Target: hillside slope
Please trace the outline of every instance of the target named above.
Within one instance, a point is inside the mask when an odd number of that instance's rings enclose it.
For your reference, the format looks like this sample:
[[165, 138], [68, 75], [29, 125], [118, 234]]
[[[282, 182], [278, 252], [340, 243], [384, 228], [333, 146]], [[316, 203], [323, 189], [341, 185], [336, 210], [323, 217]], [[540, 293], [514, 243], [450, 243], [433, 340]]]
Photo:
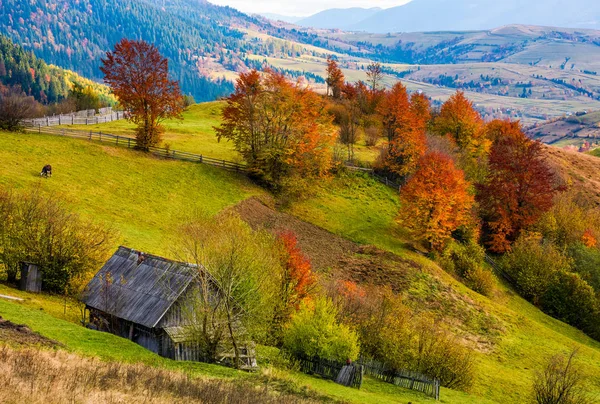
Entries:
[[[443, 397], [451, 403], [492, 402], [524, 402], [528, 396], [535, 370], [551, 354], [568, 351], [574, 346], [580, 346], [582, 370], [588, 379], [586, 387], [592, 394], [600, 394], [600, 345], [573, 328], [545, 315], [516, 295], [508, 286], [501, 284], [497, 294], [490, 300], [468, 289], [430, 261], [407, 248], [410, 243], [409, 235], [394, 221], [399, 207], [395, 192], [365, 177], [343, 176], [319, 188], [314, 196], [291, 205], [285, 212], [304, 221], [323, 228], [332, 234], [359, 244], [356, 253], [349, 249], [332, 268], [359, 282], [367, 279], [391, 285], [414, 311], [443, 316], [473, 349], [477, 369], [475, 383], [470, 396], [443, 390]], [[72, 209], [90, 218], [114, 225], [122, 234], [117, 242], [150, 252], [170, 256], [172, 247], [170, 241], [187, 214], [197, 207], [216, 213], [253, 195], [265, 198], [265, 194], [245, 179], [234, 174], [195, 164], [160, 160], [135, 152], [80, 140], [38, 135], [1, 134], [0, 139], [0, 157], [4, 163], [0, 184], [22, 188], [37, 184], [45, 192], [58, 192], [67, 198]], [[71, 336], [45, 321], [32, 320], [31, 327], [48, 327], [50, 338], [68, 340]], [[40, 181], [37, 172], [45, 162], [52, 162], [56, 172], [52, 179]], [[266, 224], [278, 219], [284, 226], [286, 218], [268, 209], [253, 221], [260, 226], [260, 218], [266, 218]], [[10, 319], [24, 318], [8, 306], [15, 304], [0, 302], [0, 316], [12, 312]], [[338, 397], [350, 400], [368, 396], [346, 396], [342, 388]], [[95, 348], [115, 352], [101, 344]], [[61, 315], [60, 300], [54, 312]], [[72, 333], [81, 328], [73, 326]], [[367, 401], [379, 402], [373, 397]], [[260, 212], [254, 206], [252, 212]]]

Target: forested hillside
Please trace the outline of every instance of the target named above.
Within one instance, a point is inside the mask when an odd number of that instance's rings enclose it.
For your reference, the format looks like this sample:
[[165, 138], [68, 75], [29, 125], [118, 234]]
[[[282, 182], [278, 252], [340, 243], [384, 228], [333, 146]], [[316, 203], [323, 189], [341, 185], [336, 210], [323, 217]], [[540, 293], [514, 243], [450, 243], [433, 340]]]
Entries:
[[27, 51], [4, 36], [0, 34], [0, 84], [7, 86], [18, 86], [28, 95], [32, 96], [39, 102], [46, 104], [57, 103], [68, 97], [75, 82], [82, 87], [90, 86], [104, 104], [114, 102], [107, 87], [84, 78], [72, 72], [47, 64], [32, 53]]
[[232, 9], [214, 6], [209, 3], [179, 0], [156, 3], [133, 0], [118, 1], [106, 0], [62, 1], [53, 0], [48, 2], [40, 0], [25, 2], [17, 0], [4, 1], [0, 13], [0, 26], [16, 42], [33, 51], [47, 62], [71, 69], [89, 78], [100, 78], [100, 59], [120, 38], [142, 39], [157, 44], [163, 54], [169, 58], [174, 77], [181, 81], [183, 88], [198, 100], [212, 99], [220, 95], [228, 93], [232, 88], [229, 83], [218, 81], [214, 82], [200, 76], [197, 68], [206, 57], [224, 57], [230, 49], [241, 50], [246, 45], [240, 40], [244, 34], [228, 27], [224, 23], [234, 19], [249, 18]]

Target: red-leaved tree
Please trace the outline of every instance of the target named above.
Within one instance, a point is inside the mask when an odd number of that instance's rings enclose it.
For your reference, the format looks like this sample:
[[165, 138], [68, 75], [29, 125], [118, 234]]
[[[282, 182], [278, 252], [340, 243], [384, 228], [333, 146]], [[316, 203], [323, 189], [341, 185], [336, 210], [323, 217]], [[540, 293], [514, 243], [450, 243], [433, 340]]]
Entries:
[[470, 224], [471, 220], [471, 209], [473, 205], [474, 199], [470, 192], [470, 184], [465, 180], [463, 171], [455, 167], [451, 158], [438, 152], [432, 152], [425, 155], [420, 161], [418, 170], [402, 189], [400, 194], [401, 206], [399, 217], [400, 222], [412, 231], [416, 236], [426, 240], [431, 248], [438, 250], [443, 249], [452, 232], [462, 226]]
[[316, 277], [312, 270], [312, 266], [309, 259], [301, 250], [298, 244], [296, 235], [291, 230], [278, 235], [282, 245], [282, 254], [281, 258], [282, 266], [281, 286], [278, 298], [278, 306], [275, 312], [272, 329], [276, 340], [280, 340], [282, 328], [289, 320], [292, 314], [299, 308], [301, 303], [310, 296], [310, 294], [316, 283]]
[[343, 73], [339, 67], [337, 62], [330, 56], [328, 56], [327, 61], [327, 76], [326, 80], [327, 88], [327, 94], [331, 94], [334, 99], [340, 99], [342, 94], [342, 90], [344, 86], [345, 78]]
[[127, 111], [127, 118], [137, 125], [136, 136], [136, 143], [138, 148], [146, 150], [160, 142], [163, 130], [161, 122], [167, 119], [180, 118], [183, 110], [183, 99], [178, 82], [169, 79], [168, 60], [161, 55], [155, 46], [144, 41], [122, 39], [115, 47], [112, 52], [107, 52], [100, 69], [104, 74], [104, 82], [110, 86], [122, 107]]
[[544, 158], [543, 147], [540, 143], [529, 139], [516, 123], [495, 121], [492, 127], [495, 140], [491, 148], [489, 159], [489, 172], [485, 182], [477, 186], [477, 197], [484, 222], [484, 240], [491, 250], [500, 253], [508, 251], [523, 229], [533, 224], [547, 211], [552, 207], [553, 198], [558, 189], [554, 185], [554, 175]]

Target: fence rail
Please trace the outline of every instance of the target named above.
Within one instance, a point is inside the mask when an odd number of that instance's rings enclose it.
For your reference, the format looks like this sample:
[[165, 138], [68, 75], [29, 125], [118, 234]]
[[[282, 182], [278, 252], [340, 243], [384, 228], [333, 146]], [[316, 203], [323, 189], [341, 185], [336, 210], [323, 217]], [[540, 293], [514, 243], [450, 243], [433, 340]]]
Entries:
[[[437, 400], [440, 398], [440, 381], [437, 379], [433, 379], [416, 372], [405, 370], [391, 370], [380, 362], [366, 358], [362, 358], [353, 364], [355, 370], [353, 380], [348, 384], [352, 387], [360, 388], [362, 384], [363, 376], [366, 375], [374, 377], [384, 382], [396, 385], [405, 388], [421, 392]], [[287, 357], [297, 362], [302, 372], [309, 374], [315, 374], [330, 380], [336, 381], [341, 371], [346, 365], [345, 363], [313, 357], [301, 356], [286, 354]]]
[[[87, 132], [63, 128], [52, 128], [39, 126], [36, 128], [27, 128], [26, 131], [33, 133], [47, 134], [84, 139], [91, 141], [97, 141], [105, 143], [110, 143], [119, 146], [135, 149], [136, 145], [135, 139], [130, 137], [116, 135], [100, 132], [95, 132], [91, 131]], [[188, 152], [157, 147], [150, 147], [149, 152], [157, 156], [166, 158], [205, 164], [237, 172], [246, 172], [247, 170], [245, 165], [221, 159], [218, 159]]]
[[28, 127], [45, 127], [61, 125], [88, 125], [106, 123], [118, 120], [124, 119], [124, 112], [120, 111], [112, 111], [98, 116], [95, 115], [89, 116], [85, 114], [79, 115], [77, 113], [64, 115], [50, 116], [25, 120], [22, 121], [23, 126]]
[[[315, 357], [299, 356], [288, 356], [299, 365], [301, 372], [312, 375], [317, 375], [329, 380], [339, 382], [338, 379], [343, 368], [348, 365], [344, 363]], [[351, 374], [349, 378], [344, 378], [344, 384], [351, 387], [360, 389], [362, 385], [363, 373], [363, 369], [360, 365], [354, 364], [351, 369]]]
[[351, 171], [358, 172], [362, 172], [367, 174], [376, 180], [385, 185], [396, 190], [400, 190], [400, 184], [397, 183], [383, 176], [377, 175], [373, 169], [354, 166], [350, 165], [346, 165], [346, 168]]
[[363, 367], [364, 374], [377, 378], [387, 383], [390, 383], [402, 387], [421, 392], [439, 401], [440, 395], [440, 381], [437, 379], [431, 379], [417, 372], [405, 370], [394, 371], [389, 369], [383, 364], [377, 361], [371, 359], [361, 358], [357, 363]]
[[496, 273], [500, 274], [507, 282], [513, 286], [516, 286], [516, 283], [513, 277], [506, 272], [502, 267], [502, 266], [497, 263], [496, 260], [486, 253], [485, 256], [485, 261], [494, 269]]

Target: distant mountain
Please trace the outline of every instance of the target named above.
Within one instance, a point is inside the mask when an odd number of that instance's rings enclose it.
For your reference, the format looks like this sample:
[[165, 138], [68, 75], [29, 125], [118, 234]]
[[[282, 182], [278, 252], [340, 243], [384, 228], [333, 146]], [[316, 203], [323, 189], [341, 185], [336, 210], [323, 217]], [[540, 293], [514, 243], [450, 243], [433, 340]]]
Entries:
[[345, 29], [357, 24], [359, 24], [364, 20], [377, 14], [383, 10], [379, 7], [369, 8], [352, 8], [342, 9], [338, 8], [325, 10], [306, 18], [296, 21], [296, 24], [301, 26], [325, 29]]
[[258, 15], [260, 15], [274, 21], [281, 21], [291, 23], [295, 23], [305, 18], [305, 17], [292, 16], [284, 15], [273, 13], [261, 13]]
[[412, 32], [461, 30], [483, 30], [510, 24], [524, 24], [559, 27], [600, 29], [600, 1], [596, 0], [469, 0], [414, 0], [407, 4], [381, 11], [350, 25], [344, 23], [340, 20], [332, 20], [331, 23], [339, 28], [377, 33], [400, 32]]

